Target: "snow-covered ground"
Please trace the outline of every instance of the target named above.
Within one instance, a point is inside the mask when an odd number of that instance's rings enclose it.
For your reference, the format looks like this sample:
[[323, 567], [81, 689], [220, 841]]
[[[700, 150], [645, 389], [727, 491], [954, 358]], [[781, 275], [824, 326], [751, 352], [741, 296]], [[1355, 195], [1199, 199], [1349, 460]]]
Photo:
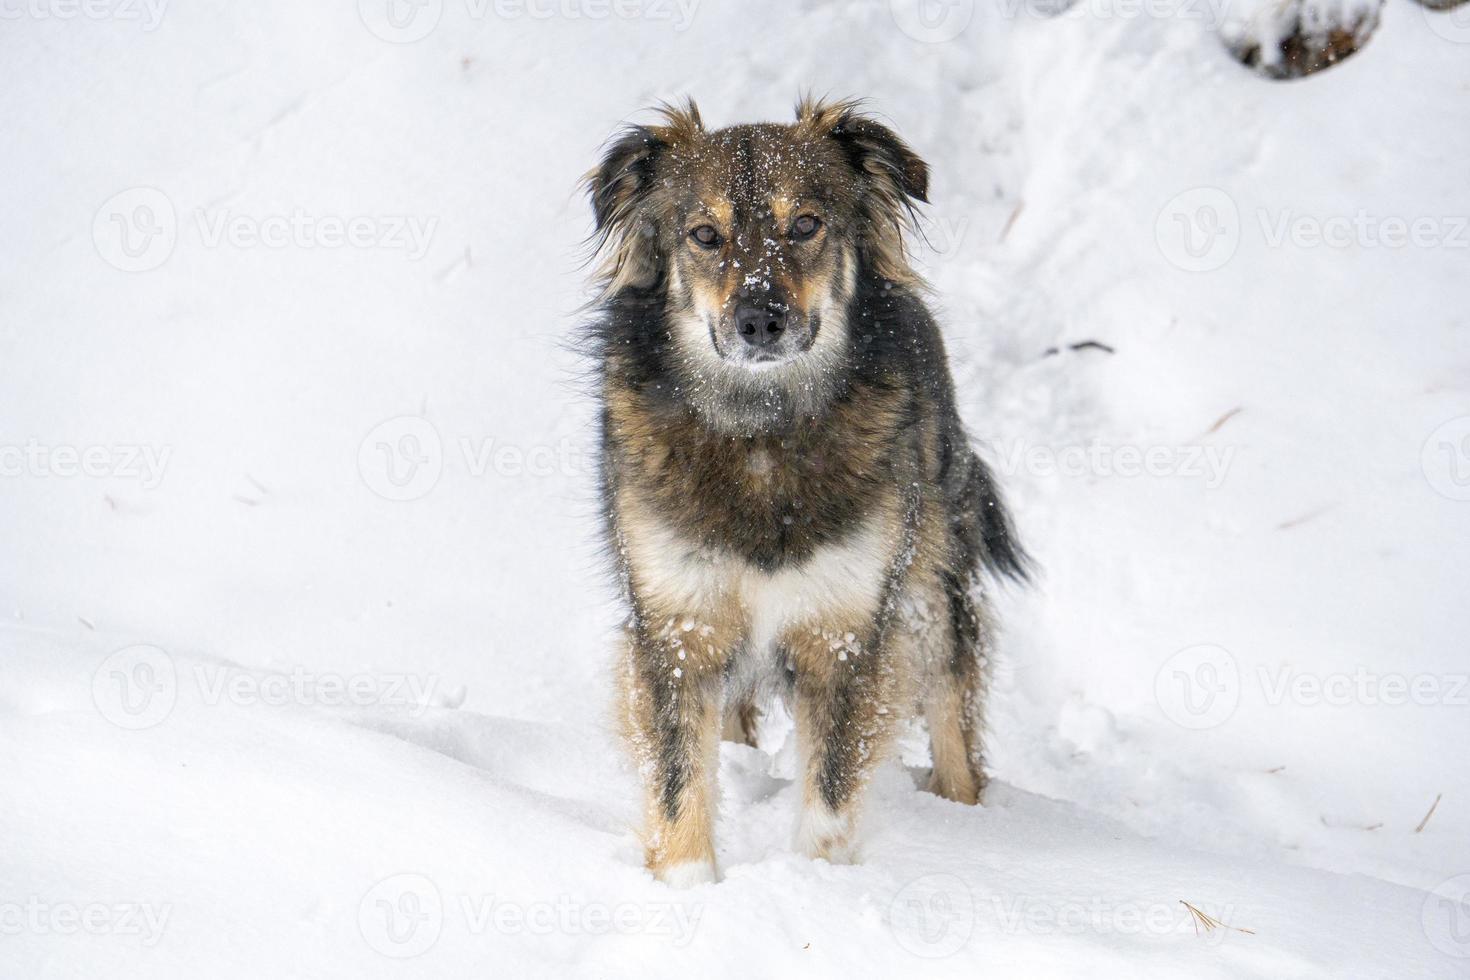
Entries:
[[[0, 176], [0, 973], [0, 977], [646, 976], [650, 974], [1223, 977], [1456, 977], [1470, 975], [1470, 563], [1470, 21], [1390, 0], [1371, 44], [1340, 66], [1298, 83], [1270, 84], [1236, 65], [1216, 36], [1222, 4], [1087, 0], [1049, 20], [1030, 2], [402, 1], [0, 0]], [[968, 423], [1003, 477], [1043, 579], [1002, 599], [1006, 630], [994, 699], [994, 788], [985, 808], [967, 809], [914, 790], [922, 739], [874, 781], [863, 865], [832, 868], [789, 852], [796, 797], [785, 724], [771, 720], [761, 750], [724, 746], [720, 884], [674, 892], [640, 868], [636, 782], [609, 732], [611, 638], [618, 614], [595, 548], [588, 403], [567, 340], [584, 297], [581, 243], [589, 222], [575, 183], [615, 125], [659, 98], [695, 94], [711, 124], [784, 117], [801, 89], [868, 96], [935, 169], [923, 263], [937, 288]], [[1204, 930], [1181, 901], [1225, 923]]]

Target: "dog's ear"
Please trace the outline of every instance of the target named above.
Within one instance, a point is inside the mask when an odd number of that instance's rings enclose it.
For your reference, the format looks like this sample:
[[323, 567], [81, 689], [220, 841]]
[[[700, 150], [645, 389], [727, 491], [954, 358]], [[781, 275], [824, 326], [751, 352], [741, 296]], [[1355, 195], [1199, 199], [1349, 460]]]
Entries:
[[587, 191], [593, 208], [596, 232], [604, 234], [626, 214], [641, 192], [645, 192], [652, 182], [655, 160], [666, 147], [648, 126], [631, 126], [622, 132], [609, 146], [600, 163], [586, 178]]
[[834, 127], [832, 136], [847, 147], [851, 159], [868, 173], [891, 179], [906, 196], [923, 203], [928, 203], [929, 168], [925, 161], [889, 128], [866, 117], [854, 115]]
[[610, 143], [599, 165], [586, 175], [585, 182], [594, 215], [594, 252], [606, 255], [597, 273], [607, 294], [631, 285], [647, 285], [658, 271], [657, 231], [646, 203], [655, 185], [659, 162], [672, 147], [704, 131], [697, 106], [690, 100], [682, 106], [662, 105], [655, 110], [662, 116], [665, 124], [656, 126], [630, 125]]
[[831, 102], [814, 99], [809, 96], [800, 101], [796, 109], [798, 128], [814, 136], [828, 136], [839, 143], [854, 169], [891, 188], [908, 199], [928, 204], [929, 168], [923, 159], [890, 128], [861, 112], [861, 102], [851, 100]]
[[797, 130], [808, 137], [835, 140], [852, 168], [864, 181], [858, 204], [862, 214], [861, 245], [879, 275], [896, 282], [923, 285], [909, 264], [905, 238], [917, 225], [916, 203], [928, 203], [929, 168], [922, 158], [888, 127], [863, 113], [859, 101], [823, 101], [807, 96], [797, 104]]

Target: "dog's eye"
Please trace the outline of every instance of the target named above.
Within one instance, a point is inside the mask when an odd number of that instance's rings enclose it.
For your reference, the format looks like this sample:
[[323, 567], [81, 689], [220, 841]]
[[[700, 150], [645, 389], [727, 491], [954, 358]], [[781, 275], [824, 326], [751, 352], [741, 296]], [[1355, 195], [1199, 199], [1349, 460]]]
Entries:
[[689, 236], [696, 244], [705, 249], [714, 249], [720, 242], [720, 237], [717, 231], [713, 226], [707, 224], [696, 227], [689, 232]]
[[792, 226], [791, 234], [793, 238], [800, 240], [812, 237], [821, 225], [820, 220], [811, 215], [802, 215], [796, 219]]

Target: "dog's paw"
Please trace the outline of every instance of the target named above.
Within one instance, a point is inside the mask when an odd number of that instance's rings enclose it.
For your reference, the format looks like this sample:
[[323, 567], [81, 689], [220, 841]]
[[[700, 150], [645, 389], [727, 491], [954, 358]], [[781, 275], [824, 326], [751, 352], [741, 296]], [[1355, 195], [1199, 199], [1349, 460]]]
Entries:
[[960, 778], [942, 778], [937, 770], [931, 772], [924, 789], [928, 792], [948, 800], [966, 805], [975, 805], [983, 803], [985, 780], [981, 780], [977, 783], [975, 779], [967, 775]]
[[856, 864], [859, 859], [856, 837], [856, 829], [851, 815], [834, 813], [824, 807], [809, 807], [804, 809], [796, 832], [795, 849], [813, 859], [820, 858], [834, 864]]
[[833, 865], [854, 865], [860, 863], [860, 854], [855, 842], [847, 840], [841, 841], [831, 841], [807, 853], [813, 859], [822, 859]]
[[652, 869], [656, 878], [673, 888], [686, 889], [705, 884], [718, 882], [718, 875], [714, 862], [706, 860], [692, 860]]

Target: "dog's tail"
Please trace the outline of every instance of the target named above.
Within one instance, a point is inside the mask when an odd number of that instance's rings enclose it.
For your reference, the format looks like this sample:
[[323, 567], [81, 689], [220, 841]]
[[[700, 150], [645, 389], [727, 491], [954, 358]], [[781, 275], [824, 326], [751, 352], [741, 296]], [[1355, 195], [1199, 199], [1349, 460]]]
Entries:
[[981, 565], [997, 576], [1023, 583], [1030, 582], [1034, 565], [1033, 560], [1020, 544], [1011, 517], [991, 471], [980, 457], [972, 451], [969, 455], [969, 467], [963, 483], [961, 512], [971, 518], [960, 522], [965, 544]]

